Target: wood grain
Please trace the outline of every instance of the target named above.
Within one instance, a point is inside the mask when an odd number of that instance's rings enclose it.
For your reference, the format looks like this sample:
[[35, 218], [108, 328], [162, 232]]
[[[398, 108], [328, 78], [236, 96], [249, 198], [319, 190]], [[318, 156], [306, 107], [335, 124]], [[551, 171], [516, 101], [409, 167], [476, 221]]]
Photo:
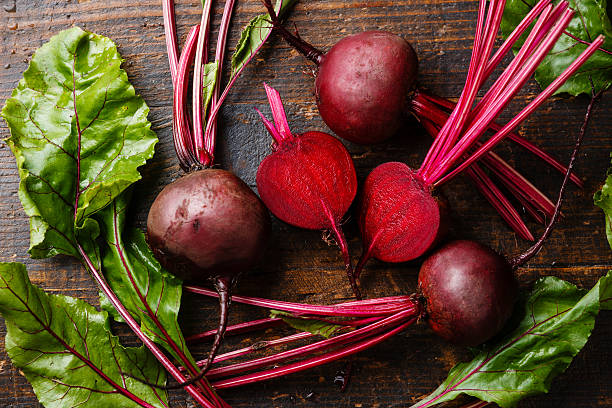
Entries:
[[[4, 102], [20, 78], [34, 50], [59, 31], [73, 24], [112, 38], [118, 45], [131, 81], [151, 107], [150, 119], [161, 141], [154, 159], [143, 170], [144, 180], [138, 187], [133, 223], [142, 227], [151, 201], [164, 185], [180, 175], [171, 142], [171, 84], [165, 52], [160, 1], [156, 0], [111, 1], [17, 0], [15, 12], [0, 11], [0, 56], [0, 100]], [[436, 387], [453, 364], [469, 356], [466, 351], [438, 341], [422, 324], [354, 358], [355, 374], [346, 393], [340, 393], [332, 381], [342, 363], [333, 364], [302, 374], [222, 393], [233, 407], [376, 407], [407, 406]], [[301, 35], [323, 50], [348, 34], [370, 29], [385, 29], [402, 35], [414, 45], [420, 57], [419, 83], [439, 95], [452, 98], [459, 96], [469, 59], [477, 1], [404, 0], [400, 1], [321, 1], [299, 2], [288, 20], [299, 27]], [[298, 54], [274, 37], [239, 81], [222, 113], [218, 156], [223, 167], [233, 170], [253, 187], [257, 165], [269, 151], [270, 140], [252, 107], [268, 112], [261, 82], [265, 80], [282, 92], [294, 131], [325, 129], [313, 101], [313, 80], [304, 73], [313, 68]], [[610, 251], [604, 239], [602, 214], [592, 204], [592, 194], [598, 189], [609, 161], [612, 97], [608, 93], [596, 109], [577, 167], [586, 184], [582, 192], [571, 186], [564, 210], [565, 217], [543, 250], [519, 274], [524, 286], [540, 276], [554, 275], [588, 288], [612, 266]], [[338, 250], [320, 240], [321, 233], [300, 230], [275, 221], [271, 246], [263, 266], [243, 278], [238, 293], [307, 302], [332, 302], [350, 298]], [[33, 282], [53, 292], [77, 296], [96, 304], [97, 288], [77, 262], [63, 257], [47, 260], [30, 260], [26, 253], [29, 241], [28, 223], [17, 197], [18, 179], [14, 159], [5, 144], [0, 144], [0, 261], [26, 262]], [[589, 343], [564, 375], [555, 381], [550, 394], [524, 401], [522, 407], [612, 407], [612, 349], [608, 340], [612, 337], [612, 313], [602, 313]], [[460, 178], [443, 190], [453, 206], [453, 236], [474, 238], [512, 256], [529, 245], [515, 236], [468, 182]], [[522, 133], [566, 161], [589, 99], [559, 97], [548, 103], [521, 126]], [[417, 165], [430, 143], [415, 121], [409, 121], [393, 140], [376, 146], [347, 145], [355, 160], [360, 180], [374, 167], [384, 161], [401, 160]], [[419, 263], [392, 265], [371, 261], [363, 279], [364, 292], [370, 296], [413, 292]], [[29, 385], [11, 364], [4, 352], [0, 350], [0, 407], [39, 407]], [[562, 177], [517, 147], [507, 143], [497, 149], [546, 193], [554, 195]], [[214, 326], [215, 303], [187, 294], [181, 319], [187, 335]], [[200, 1], [178, 0], [176, 9], [180, 38], [200, 19]], [[241, 27], [263, 8], [257, 0], [239, 1], [234, 17], [229, 44], [235, 44]], [[357, 258], [361, 246], [352, 214], [345, 226], [353, 256]], [[232, 322], [262, 316], [263, 312], [236, 305], [232, 311]], [[507, 117], [534, 95], [538, 87], [531, 81], [508, 112]], [[194, 406], [183, 392], [172, 392], [173, 407]], [[229, 339], [227, 347], [254, 342], [256, 337]], [[115, 327], [127, 344], [137, 344], [123, 326]], [[219, 21], [223, 2], [217, 2], [214, 32]], [[8, 137], [6, 125], [2, 122], [0, 137]], [[196, 354], [204, 354], [206, 345], [196, 347]], [[542, 227], [529, 224], [536, 235]], [[0, 338], [6, 331], [0, 323]]]

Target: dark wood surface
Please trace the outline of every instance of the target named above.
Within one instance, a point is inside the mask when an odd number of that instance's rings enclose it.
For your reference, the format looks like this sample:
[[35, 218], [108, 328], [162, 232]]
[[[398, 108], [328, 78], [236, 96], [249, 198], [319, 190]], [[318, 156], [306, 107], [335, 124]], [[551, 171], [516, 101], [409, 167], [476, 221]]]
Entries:
[[[15, 11], [9, 11], [13, 0], [3, 0], [4, 9], [0, 11], [0, 101], [4, 102], [21, 76], [34, 50], [59, 31], [73, 24], [109, 37], [117, 43], [131, 81], [151, 108], [150, 119], [161, 141], [154, 159], [143, 169], [144, 182], [139, 185], [133, 222], [142, 227], [150, 203], [163, 186], [180, 174], [171, 143], [171, 84], [165, 50], [160, 0], [111, 1], [17, 0]], [[342, 394], [332, 382], [341, 362], [304, 373], [222, 393], [233, 407], [374, 407], [407, 406], [433, 390], [455, 363], [469, 356], [465, 350], [438, 341], [425, 326], [420, 325], [354, 358], [354, 374], [348, 390]], [[419, 83], [439, 95], [452, 98], [460, 94], [469, 58], [477, 6], [477, 1], [347, 1], [322, 0], [299, 2], [289, 18], [314, 45], [326, 50], [346, 34], [369, 29], [386, 29], [402, 35], [415, 46], [421, 61]], [[261, 83], [265, 80], [282, 92], [294, 131], [325, 129], [313, 100], [313, 79], [305, 74], [312, 66], [275, 37], [239, 81], [222, 113], [218, 158], [224, 167], [232, 170], [253, 186], [257, 165], [269, 151], [270, 140], [252, 108], [267, 109]], [[597, 190], [609, 162], [612, 97], [608, 93], [596, 109], [577, 167], [586, 184], [582, 192], [570, 186], [563, 219], [543, 250], [519, 273], [523, 286], [540, 276], [554, 275], [588, 288], [611, 267], [612, 261], [605, 239], [602, 213], [592, 205], [592, 194]], [[275, 221], [271, 248], [262, 267], [243, 278], [237, 293], [308, 302], [336, 302], [350, 297], [337, 249], [322, 242], [321, 233], [300, 230]], [[71, 259], [32, 260], [27, 257], [28, 223], [17, 197], [18, 179], [14, 159], [4, 143], [0, 144], [0, 261], [26, 262], [32, 281], [52, 292], [76, 296], [97, 304], [97, 290], [87, 274]], [[525, 400], [521, 407], [612, 407], [612, 313], [602, 313], [589, 343], [566, 372], [554, 382], [550, 394]], [[459, 179], [443, 189], [453, 208], [453, 237], [475, 238], [511, 256], [529, 245], [515, 236], [467, 181]], [[520, 131], [566, 161], [589, 98], [561, 98], [550, 101], [523, 125]], [[413, 120], [389, 142], [374, 146], [349, 145], [361, 181], [374, 166], [391, 159], [417, 165], [430, 142]], [[371, 261], [362, 282], [366, 296], [413, 293], [419, 263], [391, 265]], [[39, 407], [29, 384], [15, 369], [0, 346], [0, 407]], [[506, 144], [496, 149], [547, 193], [554, 194], [562, 177], [517, 147]], [[215, 303], [185, 294], [182, 321], [187, 335], [213, 326], [216, 313]], [[199, 18], [201, 8], [198, 0], [177, 0], [177, 19], [181, 39]], [[230, 47], [235, 44], [240, 29], [251, 17], [263, 11], [258, 0], [238, 1], [231, 32]], [[361, 246], [352, 215], [345, 227], [354, 258], [358, 256]], [[237, 305], [232, 309], [232, 322], [262, 316], [264, 312]], [[509, 111], [513, 112], [538, 90], [531, 81]], [[172, 392], [173, 407], [194, 406], [183, 392]], [[227, 346], [252, 343], [258, 337], [230, 339]], [[128, 344], [135, 342], [123, 326], [116, 329]], [[6, 125], [1, 123], [0, 138], [8, 137]], [[217, 1], [215, 28], [223, 6]], [[543, 229], [531, 223], [535, 235]], [[196, 353], [203, 354], [208, 346], [201, 346]], [[6, 331], [0, 322], [0, 338]]]

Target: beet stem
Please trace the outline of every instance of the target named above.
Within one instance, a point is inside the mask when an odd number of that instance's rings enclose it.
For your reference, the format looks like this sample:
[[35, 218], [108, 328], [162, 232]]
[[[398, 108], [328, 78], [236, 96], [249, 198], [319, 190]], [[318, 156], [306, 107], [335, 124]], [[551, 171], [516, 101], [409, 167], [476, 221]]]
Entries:
[[[443, 158], [436, 163], [436, 168], [423, 177], [435, 186], [443, 183], [439, 179], [480, 137], [511, 100], [518, 91], [527, 81], [540, 63], [552, 48], [560, 36], [562, 31], [569, 23], [573, 15], [573, 11], [566, 10], [562, 19], [556, 22], [548, 37], [543, 41], [517, 72], [514, 65], [518, 66], [517, 62], [524, 63], [522, 58], [526, 53], [519, 53], [506, 72], [512, 72], [512, 76], [502, 74], [503, 80], [498, 81], [498, 85], [504, 84], [502, 93], [485, 107], [483, 104], [480, 114], [473, 121], [460, 140]], [[490, 147], [481, 150], [485, 152], [492, 148], [491, 140], [501, 141], [509, 132], [496, 139], [494, 135], [485, 145]], [[465, 163], [473, 163], [474, 153], [469, 159], [459, 166], [463, 168]], [[530, 48], [527, 41], [522, 47], [522, 51]], [[543, 103], [543, 99], [536, 98], [539, 104]], [[507, 130], [513, 131], [514, 127]], [[541, 23], [543, 18], [537, 22]], [[503, 129], [507, 128], [508, 124]]]
[[210, 370], [206, 377], [212, 380], [246, 372], [247, 371], [301, 357], [310, 355], [319, 351], [335, 347], [339, 347], [356, 342], [380, 333], [404, 321], [408, 318], [415, 317], [409, 312], [401, 312], [397, 314], [356, 330], [350, 331], [331, 338], [322, 340], [290, 350], [240, 363], [235, 364]]
[[273, 378], [301, 371], [337, 360], [354, 354], [378, 344], [404, 330], [415, 322], [417, 319], [416, 317], [385, 333], [364, 341], [355, 344], [351, 346], [325, 355], [319, 356], [285, 366], [257, 373], [250, 374], [240, 377], [219, 381], [212, 384], [218, 389], [235, 387]]
[[[210, 102], [211, 112], [208, 118], [208, 121], [204, 135], [204, 147], [205, 151], [210, 157], [211, 165], [214, 160], [214, 156], [217, 130], [217, 124], [216, 115], [212, 116], [212, 110], [220, 106], [222, 102], [219, 97], [221, 86], [221, 75], [219, 74]], [[215, 60], [217, 64], [218, 73], [222, 72], [229, 26], [235, 3], [235, 0], [226, 0], [218, 35], [215, 53]]]
[[419, 172], [427, 182], [430, 171], [435, 168], [446, 153], [457, 141], [468, 119], [467, 115], [474, 101], [481, 83], [486, 65], [485, 60], [491, 53], [499, 26], [505, 1], [490, 2], [487, 11], [486, 1], [480, 0], [476, 37], [474, 39], [473, 50], [466, 80], [465, 85], [455, 109], [440, 131], [440, 136], [436, 141], [432, 154], [428, 154]]
[[499, 48], [491, 59], [487, 62], [487, 66], [485, 70], [485, 79], [489, 77], [502, 60], [505, 55], [511, 50], [513, 46], [535, 19], [551, 2], [551, 0], [541, 0], [536, 4], [507, 38]]
[[173, 139], [176, 153], [182, 169], [186, 172], [192, 171], [198, 162], [196, 158], [192, 155], [193, 149], [192, 140], [185, 109], [185, 98], [187, 94], [189, 70], [195, 56], [195, 46], [200, 26], [197, 25], [192, 27], [189, 33], [178, 63], [177, 73], [174, 84], [173, 110], [174, 114], [173, 129]]
[[211, 126], [211, 122], [215, 122], [221, 107], [228, 95], [233, 86], [241, 74], [248, 64], [254, 57], [264, 45], [271, 34], [271, 29], [270, 32], [265, 36], [260, 44], [251, 54], [247, 61], [243, 64], [242, 64], [238, 70], [232, 73], [231, 77], [229, 82], [224, 89], [215, 106], [211, 105], [210, 109], [210, 113], [208, 117], [208, 122], [206, 132], [210, 132]]
[[[456, 169], [434, 184], [435, 185], [441, 184], [453, 177], [466, 167], [471, 164], [492, 148], [523, 121], [548, 98], [557, 90], [558, 90], [565, 81], [577, 71], [580, 67], [598, 48], [604, 41], [604, 36], [598, 36], [598, 38], [575, 60], [570, 64], [571, 65], [526, 107], [500, 130], [493, 136], [466, 161], [459, 165]], [[571, 21], [571, 14], [569, 18]]]
[[347, 242], [341, 227], [338, 226], [336, 221], [332, 219], [332, 231], [336, 237], [337, 243], [341, 251], [345, 265], [346, 274], [355, 297], [358, 300], [362, 300], [362, 296], [359, 287], [357, 279], [353, 270], [352, 264]]
[[[467, 174], [480, 192], [490, 203], [511, 228], [520, 236], [524, 239], [534, 241], [533, 236], [513, 205], [497, 187], [485, 172], [475, 163], [466, 170]], [[439, 119], [439, 123], [435, 123], [427, 119], [423, 118], [421, 122], [427, 131], [432, 137], [436, 138], [438, 134], [440, 123], [444, 123], [445, 119]], [[503, 184], [511, 184], [509, 180], [506, 180], [504, 174], [497, 177], [499, 177]], [[482, 159], [485, 162], [491, 159], [492, 151]]]
[[283, 137], [277, 129], [274, 124], [267, 119], [259, 109], [255, 108], [254, 108], [259, 115], [266, 129], [273, 138], [276, 144], [277, 145], [278, 145], [283, 141]]
[[[256, 342], [250, 346], [218, 355], [213, 359], [213, 364], [215, 364], [242, 356], [268, 348], [299, 340], [308, 338], [314, 336], [311, 332], [301, 332], [296, 334], [274, 340]], [[375, 322], [381, 319], [381, 316], [356, 320], [334, 321], [328, 319], [316, 318], [316, 320], [333, 324], [353, 327], [357, 327]], [[262, 319], [265, 320], [279, 320], [281, 324], [285, 324], [284, 320], [280, 319]], [[203, 365], [205, 361], [198, 361], [197, 365]], [[184, 370], [183, 366], [178, 368]]]
[[516, 210], [490, 178], [478, 164], [474, 164], [467, 169], [468, 175], [472, 174], [471, 178], [480, 180], [480, 183], [475, 183], [477, 187], [481, 192], [493, 205], [504, 220], [524, 239], [532, 241], [535, 239], [525, 224]]
[[174, 0], [163, 0], [162, 3], [165, 38], [170, 70], [172, 81], [174, 83], [178, 69], [178, 48], [176, 34], [176, 28], [174, 8]]
[[[251, 346], [236, 350], [216, 356], [213, 362], [214, 364], [229, 360], [265, 349], [292, 342], [309, 338], [314, 336], [314, 334], [307, 332], [301, 332], [278, 339], [266, 341], [260, 341], [253, 344]], [[196, 363], [199, 365], [204, 363], [200, 361]]]
[[[484, 39], [485, 47], [481, 49], [476, 46], [478, 35], [475, 39], [474, 54], [482, 53], [471, 61], [465, 88], [456, 107], [440, 132], [442, 136], [432, 156], [427, 158], [420, 171], [427, 183], [434, 183], [449, 166], [449, 158], [456, 160], [460, 157], [459, 152], [463, 153], [476, 138], [480, 137], [480, 133], [469, 137], [465, 134], [459, 139], [461, 133], [465, 124], [470, 123], [469, 110], [475, 100], [476, 94], [484, 82], [486, 66], [483, 61], [491, 53], [493, 44], [490, 35], [496, 33], [499, 28], [504, 1], [500, 1], [495, 4], [490, 4], [487, 23], [491, 22], [496, 26], [487, 28], [488, 37]], [[498, 79], [484, 97], [485, 103], [480, 103], [478, 109], [489, 107], [489, 99], [506, 89], [504, 85], [510, 78], [515, 79], [514, 73], [523, 62], [523, 58], [527, 53], [530, 41], [537, 37], [539, 30], [549, 16], [552, 6], [546, 7], [518, 55]], [[503, 99], [506, 103], [513, 97], [514, 92], [506, 92]], [[499, 110], [483, 109], [488, 114], [491, 110], [498, 115], [503, 106]], [[533, 66], [528, 62], [521, 72], [525, 73], [527, 69]], [[556, 41], [554, 36], [546, 40], [545, 44]], [[479, 65], [474, 68], [474, 59]], [[475, 110], [478, 119], [480, 111]], [[475, 74], [471, 76], [472, 70], [476, 70]], [[526, 77], [517, 77], [526, 81]], [[479, 121], [476, 119], [471, 123]]]
[[360, 278], [361, 273], [367, 262], [371, 257], [371, 249], [373, 245], [371, 245], [369, 249], [362, 254], [354, 270], [354, 275], [357, 282]]
[[497, 175], [508, 188], [515, 192], [517, 198], [522, 197], [526, 199], [532, 204], [551, 217], [554, 211], [554, 205], [551, 200], [524, 177], [513, 168], [503, 159], [493, 152], [488, 152], [491, 153], [483, 157], [483, 163]]
[[573, 167], [582, 142], [584, 138], [594, 104], [601, 96], [603, 90], [595, 94], [593, 94], [590, 101], [573, 150], [567, 167], [568, 169], [560, 188], [558, 198], [555, 207], [555, 211], [544, 232], [537, 242], [525, 252], [510, 260], [510, 265], [515, 269], [523, 265], [536, 255], [541, 249], [544, 243], [551, 233], [559, 217], [565, 190]]
[[275, 127], [283, 140], [288, 139], [293, 137], [288, 123], [286, 114], [280, 94], [277, 90], [271, 87], [265, 82], [263, 84], [266, 91], [268, 101], [271, 108]]
[[[311, 314], [323, 316], [358, 317], [365, 317], [386, 316], [410, 308], [415, 308], [413, 300], [408, 296], [387, 297], [385, 298], [342, 303], [330, 306], [312, 305], [308, 304], [287, 302], [246, 296], [232, 295], [232, 302], [293, 313], [300, 314]], [[186, 291], [210, 297], [219, 297], [216, 292], [206, 288], [190, 285], [183, 285]]]
[[[517, 198], [536, 221], [544, 224], [544, 218], [534, 209], [533, 205], [551, 217], [554, 211], [554, 205], [551, 200], [504, 160], [493, 152], [489, 151], [481, 160]], [[448, 119], [448, 114], [439, 110], [432, 102], [438, 102], [443, 107], [454, 107], [453, 103], [440, 98], [418, 93], [412, 101], [412, 109], [417, 116], [421, 118], [421, 122], [431, 136], [436, 137], [439, 127]], [[556, 159], [549, 156], [555, 164], [554, 168], [561, 169], [564, 175], [567, 168]], [[531, 144], [516, 134], [511, 134], [543, 154], [548, 155], [536, 146]], [[580, 179], [572, 172], [572, 182]], [[582, 182], [574, 183], [582, 188]], [[501, 126], [494, 124], [499, 131]], [[481, 146], [478, 141], [475, 146]], [[481, 189], [487, 187], [480, 185]], [[432, 127], [428, 126], [430, 121]], [[497, 208], [496, 204], [491, 203]]]
[[273, 26], [285, 40], [288, 43], [305, 57], [314, 63], [319, 66], [323, 58], [324, 53], [294, 34], [287, 30], [282, 24], [270, 0], [262, 0], [263, 3], [268, 12]]
[[[428, 118], [435, 123], [439, 121], [431, 119], [431, 115], [435, 113], [444, 115], [443, 123], [447, 120], [449, 113], [440, 111], [436, 106], [426, 103], [428, 101], [443, 108], [451, 111], [455, 108], [456, 104], [444, 98], [431, 94], [419, 89], [415, 94], [411, 102], [411, 108], [413, 113], [419, 118]], [[510, 140], [529, 151], [544, 161], [562, 174], [565, 174], [567, 168], [558, 159], [540, 148], [517, 133], [512, 132], [507, 136]], [[579, 176], [572, 172], [571, 180], [574, 184], [581, 188], [583, 187], [583, 183]], [[497, 132], [503, 127], [497, 123], [493, 122], [490, 126], [490, 130]]]
[[[89, 257], [80, 245], [77, 246], [84, 263], [103, 293], [132, 330], [151, 352], [167, 371], [177, 380], [183, 382], [185, 378], [180, 371], [157, 346], [154, 342], [147, 337], [142, 331], [138, 323], [124, 306], [110, 287], [101, 273], [95, 266]], [[198, 390], [195, 386], [191, 385], [185, 388], [195, 400], [203, 406], [209, 408], [218, 408], [205, 398]]]
[[215, 287], [219, 300], [219, 322], [215, 337], [207, 358], [201, 368], [200, 372], [195, 376], [190, 378], [186, 381], [171, 386], [161, 387], [166, 390], [182, 388], [192, 385], [201, 380], [205, 375], [209, 369], [214, 359], [223, 339], [227, 326], [230, 303], [231, 303], [231, 290], [233, 283], [231, 278], [223, 277], [219, 277], [215, 279]]
[[197, 40], [197, 44], [192, 92], [192, 107], [193, 125], [194, 129], [193, 134], [193, 144], [194, 150], [191, 150], [201, 163], [206, 166], [210, 165], [210, 158], [202, 154], [204, 152], [203, 147], [204, 138], [203, 131], [203, 122], [202, 89], [203, 67], [208, 61], [208, 48], [210, 33], [210, 27], [212, 0], [205, 0], [203, 7], [200, 25], [201, 30]]
[[[281, 318], [265, 318], [227, 326], [225, 335], [237, 335], [257, 330], [281, 326], [285, 323]], [[185, 342], [192, 343], [204, 341], [214, 337], [217, 333], [217, 329], [213, 329], [208, 331], [187, 337]]]

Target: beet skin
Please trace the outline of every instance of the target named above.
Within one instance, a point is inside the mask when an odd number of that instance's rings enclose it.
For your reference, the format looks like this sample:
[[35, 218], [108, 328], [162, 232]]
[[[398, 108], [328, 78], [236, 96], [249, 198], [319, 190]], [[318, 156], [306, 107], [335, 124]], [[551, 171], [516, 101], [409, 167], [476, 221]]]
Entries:
[[156, 257], [169, 271], [185, 280], [201, 281], [220, 276], [231, 276], [248, 270], [259, 260], [267, 244], [270, 228], [269, 214], [263, 204], [251, 189], [241, 180], [230, 172], [218, 169], [205, 169], [187, 175], [166, 186], [155, 200], [148, 214], [147, 227], [148, 241]]
[[397, 35], [383, 31], [369, 31], [347, 37], [338, 42], [322, 57], [315, 83], [318, 109], [324, 121], [338, 136], [355, 143], [364, 144], [378, 143], [390, 137], [396, 133], [405, 117], [411, 90], [417, 77], [418, 65], [417, 55], [409, 43]]
[[423, 263], [419, 275], [419, 291], [426, 300], [429, 325], [436, 334], [450, 342], [465, 346], [475, 346], [488, 340], [500, 331], [511, 315], [518, 291], [518, 284], [511, 267], [507, 260], [488, 247], [472, 241], [460, 240], [448, 243], [433, 254]]

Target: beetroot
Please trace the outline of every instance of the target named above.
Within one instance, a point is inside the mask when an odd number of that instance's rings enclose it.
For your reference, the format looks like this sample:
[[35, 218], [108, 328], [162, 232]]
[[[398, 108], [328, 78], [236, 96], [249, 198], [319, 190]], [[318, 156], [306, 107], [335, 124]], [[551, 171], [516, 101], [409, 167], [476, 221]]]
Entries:
[[359, 225], [367, 257], [373, 257], [386, 262], [401, 262], [413, 259], [424, 253], [443, 237], [447, 229], [448, 222], [447, 211], [443, 201], [434, 197], [415, 171], [405, 164], [398, 162], [389, 162], [376, 167], [367, 177], [361, 194], [359, 218]]
[[489, 339], [501, 330], [511, 314], [518, 290], [518, 285], [511, 266], [504, 258], [489, 248], [473, 241], [461, 240], [450, 242], [431, 255], [421, 266], [418, 281], [419, 292], [425, 298], [429, 325], [435, 333], [446, 340], [460, 345], [475, 346]]
[[317, 105], [322, 118], [337, 135], [349, 141], [361, 144], [369, 144], [382, 142], [395, 134], [404, 120], [409, 106], [409, 94], [417, 79], [418, 61], [415, 51], [409, 43], [397, 35], [383, 31], [368, 31], [344, 38], [331, 48], [321, 59], [315, 83]]
[[148, 241], [156, 257], [165, 268], [182, 279], [197, 282], [220, 278], [232, 278], [252, 267], [261, 257], [266, 245], [270, 229], [269, 216], [262, 202], [244, 182], [228, 171], [217, 169], [207, 169], [191, 173], [166, 186], [157, 197], [150, 209], [147, 221]]
[[[366, 144], [381, 142], [396, 133], [407, 116], [414, 115], [431, 135], [435, 137], [445, 124], [455, 105], [443, 98], [436, 97], [416, 87], [418, 64], [417, 56], [411, 45], [401, 37], [385, 31], [369, 31], [348, 36], [341, 40], [325, 53], [309, 44], [297, 34], [293, 34], [283, 27], [276, 14], [270, 0], [263, 0], [275, 29], [289, 44], [318, 66], [315, 83], [315, 95], [320, 114], [328, 126], [339, 136], [355, 143]], [[490, 173], [474, 164], [466, 172], [478, 189], [519, 236], [528, 240], [535, 240], [519, 213], [492, 179], [489, 174], [503, 184], [537, 222], [545, 223], [541, 213], [550, 215], [554, 204], [520, 174], [488, 148], [482, 160]], [[490, 26], [489, 40], [500, 20], [487, 19], [485, 30], [480, 31], [474, 47], [475, 55], [471, 62], [470, 74], [466, 88], [472, 89], [470, 84], [481, 87], [516, 41], [548, 4], [544, 1], [537, 4], [509, 38], [489, 60], [486, 54], [493, 42], [485, 43], [484, 33]], [[536, 155], [563, 173], [566, 169], [560, 162], [517, 134], [510, 131], [506, 136]], [[463, 101], [460, 113], [448, 123], [460, 131], [458, 117], [470, 116], [470, 121], [474, 121], [485, 104], [471, 112], [465, 112], [465, 102], [475, 96], [470, 92]], [[490, 119], [480, 133], [485, 133], [486, 129], [497, 132], [503, 127]], [[505, 78], [506, 82], [517, 75], [517, 70], [508, 70]], [[560, 16], [564, 10], [558, 7], [552, 20]], [[573, 176], [572, 181], [578, 185], [582, 184], [578, 177]], [[374, 237], [363, 237], [368, 242]], [[539, 36], [546, 36], [544, 29]], [[446, 128], [442, 135], [446, 140]], [[523, 58], [519, 64], [527, 62]]]
[[283, 221], [298, 227], [317, 230], [331, 230], [343, 254], [346, 271], [356, 296], [361, 297], [353, 278], [352, 267], [347, 244], [341, 226], [341, 221], [355, 197], [357, 190], [357, 180], [352, 158], [341, 142], [326, 133], [310, 131], [299, 135], [293, 135], [290, 130], [279, 93], [264, 83], [274, 118], [274, 125], [260, 113], [267, 129], [274, 139], [273, 153], [265, 158], [259, 166], [256, 178], [258, 190], [262, 200], [274, 215]]

